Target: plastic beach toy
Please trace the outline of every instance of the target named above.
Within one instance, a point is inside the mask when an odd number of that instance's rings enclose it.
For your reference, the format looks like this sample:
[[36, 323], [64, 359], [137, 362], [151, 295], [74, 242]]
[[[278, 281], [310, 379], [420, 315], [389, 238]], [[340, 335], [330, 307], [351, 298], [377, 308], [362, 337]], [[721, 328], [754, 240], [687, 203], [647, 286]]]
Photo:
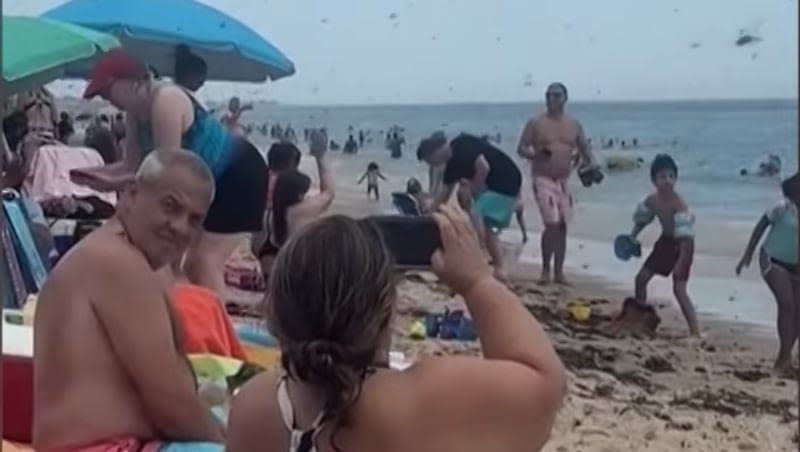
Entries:
[[568, 311], [571, 317], [575, 320], [581, 322], [587, 321], [591, 316], [591, 307], [585, 304], [578, 302], [568, 305]]
[[614, 252], [617, 258], [623, 261], [627, 261], [632, 257], [641, 257], [641, 245], [629, 235], [621, 234], [614, 239]]
[[269, 332], [266, 328], [248, 324], [240, 324], [235, 327], [237, 335], [241, 340], [254, 344], [269, 347], [273, 347], [277, 345], [277, 341]]
[[426, 338], [426, 326], [424, 321], [420, 320], [416, 320], [409, 326], [409, 338], [417, 340], [421, 340]]

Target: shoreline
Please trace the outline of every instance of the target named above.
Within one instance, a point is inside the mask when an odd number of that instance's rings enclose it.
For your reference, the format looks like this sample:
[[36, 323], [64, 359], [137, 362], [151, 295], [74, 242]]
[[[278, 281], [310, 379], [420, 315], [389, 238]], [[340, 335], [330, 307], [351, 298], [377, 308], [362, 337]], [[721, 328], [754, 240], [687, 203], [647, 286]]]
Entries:
[[[750, 233], [751, 227], [738, 224], [723, 229], [716, 221], [701, 220], [697, 224], [698, 237], [689, 285], [689, 293], [702, 319], [747, 323], [774, 336], [776, 311], [775, 300], [760, 276], [755, 262], [737, 278], [734, 269]], [[568, 278], [600, 282], [614, 293], [619, 301], [632, 294], [634, 278], [645, 258], [621, 262], [613, 256], [613, 231], [627, 232], [631, 228], [630, 213], [621, 219], [608, 210], [584, 203], [579, 198], [569, 236], [565, 269]], [[360, 169], [371, 159], [388, 168], [390, 160], [389, 155], [379, 158], [370, 154], [344, 156], [338, 153], [329, 153], [329, 161], [336, 180], [336, 197], [328, 214], [340, 213], [357, 217], [393, 212], [389, 192], [398, 191], [410, 174], [387, 174], [389, 181], [381, 185], [382, 197], [380, 202], [365, 199], [365, 186], [356, 184]], [[521, 247], [521, 234], [515, 222], [500, 236], [508, 254], [518, 255], [519, 264], [536, 265], [531, 277], [539, 277], [539, 238], [542, 228], [538, 212], [526, 179], [522, 188], [529, 242]], [[674, 304], [670, 278], [655, 277], [651, 283], [649, 289], [651, 299], [660, 303]], [[652, 225], [641, 234], [643, 256], [647, 256], [660, 231], [658, 225]], [[300, 168], [316, 182], [317, 176], [313, 160], [304, 156]], [[418, 173], [418, 178], [423, 181], [427, 174]]]
[[[403, 102], [387, 103], [383, 102], [367, 103], [331, 103], [325, 104], [286, 102], [275, 101], [266, 95], [260, 96], [234, 94], [260, 106], [286, 108], [383, 108], [444, 107], [486, 105], [544, 105], [542, 101], [537, 98], [527, 101], [514, 100], [500, 101], [491, 99], [477, 100], [451, 101], [434, 103], [418, 102]], [[684, 105], [707, 104], [767, 103], [796, 104], [796, 98], [766, 97], [719, 97], [715, 98], [626, 99], [570, 99], [571, 103], [579, 106], [584, 105], [642, 105], [663, 104]], [[56, 102], [65, 102], [70, 105], [84, 102], [79, 93], [74, 95], [65, 93], [70, 89], [61, 89], [62, 93], [56, 97]], [[231, 96], [227, 93], [223, 95], [202, 97], [203, 102], [216, 106], [225, 104]], [[76, 84], [72, 81], [55, 81], [59, 85]]]

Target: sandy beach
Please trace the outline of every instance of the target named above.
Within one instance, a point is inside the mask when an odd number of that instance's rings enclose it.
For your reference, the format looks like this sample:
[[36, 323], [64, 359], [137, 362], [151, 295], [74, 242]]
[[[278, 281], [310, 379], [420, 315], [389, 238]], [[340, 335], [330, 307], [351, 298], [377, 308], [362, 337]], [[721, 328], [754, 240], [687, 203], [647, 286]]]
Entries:
[[[797, 451], [797, 385], [795, 381], [770, 375], [770, 358], [775, 342], [745, 325], [721, 322], [706, 322], [706, 338], [701, 342], [692, 342], [684, 338], [683, 325], [676, 325], [671, 304], [660, 310], [667, 321], [655, 340], [613, 339], [602, 333], [603, 327], [618, 308], [614, 295], [596, 282], [579, 280], [574, 289], [543, 288], [522, 280], [514, 290], [548, 332], [568, 370], [569, 391], [549, 443], [544, 450], [550, 452], [581, 451], [585, 452], [698, 450], [703, 451]], [[416, 359], [431, 355], [460, 353], [480, 354], [478, 343], [433, 340], [415, 341], [408, 338], [407, 327], [422, 312], [441, 312], [445, 307], [464, 308], [462, 300], [453, 296], [430, 275], [411, 275], [402, 282], [395, 333], [395, 348]], [[593, 317], [588, 323], [571, 321], [565, 307], [576, 296], [583, 296], [592, 303]]]
[[[622, 299], [631, 294], [633, 277], [642, 261], [620, 262], [612, 258], [609, 236], [630, 229], [630, 215], [624, 207], [614, 211], [578, 199], [576, 221], [571, 230], [566, 268], [574, 286], [569, 288], [536, 285], [540, 223], [527, 180], [522, 190], [530, 241], [523, 247], [515, 224], [501, 237], [512, 254], [514, 290], [548, 332], [569, 372], [569, 392], [545, 452], [682, 451], [798, 451], [798, 382], [772, 373], [771, 364], [778, 345], [774, 330], [775, 305], [767, 289], [754, 269], [738, 280], [732, 271], [752, 226], [748, 223], [698, 217], [698, 247], [689, 290], [699, 311], [704, 341], [688, 341], [685, 324], [672, 299], [669, 279], [654, 279], [650, 293], [657, 303], [663, 322], [655, 339], [613, 338], [604, 334], [604, 327], [619, 310]], [[359, 217], [391, 211], [390, 192], [403, 190], [408, 177], [416, 176], [426, 184], [426, 167], [407, 161], [395, 162], [381, 149], [369, 149], [357, 155], [329, 154], [336, 181], [336, 199], [330, 212]], [[441, 312], [446, 308], [464, 308], [463, 301], [437, 282], [431, 273], [406, 274], [401, 282], [393, 346], [411, 360], [442, 354], [480, 354], [478, 342], [409, 339], [408, 327], [420, 314]], [[370, 160], [378, 163], [389, 180], [381, 185], [381, 202], [367, 201], [364, 186], [355, 183]], [[567, 310], [569, 302], [580, 296], [592, 304], [592, 318], [584, 324], [570, 319]], [[255, 306], [261, 299], [260, 294], [231, 289], [227, 300]], [[314, 160], [305, 155], [300, 168], [316, 180]], [[657, 227], [643, 234], [644, 253], [657, 235]], [[254, 262], [245, 243], [234, 260]], [[266, 151], [269, 143], [263, 140], [258, 146]]]
[[[798, 382], [772, 373], [771, 364], [778, 344], [773, 329], [750, 322], [726, 320], [701, 310], [704, 340], [688, 340], [684, 320], [669, 297], [657, 302], [663, 322], [655, 339], [613, 338], [604, 333], [626, 295], [623, 285], [580, 262], [598, 251], [585, 250], [599, 245], [586, 236], [573, 239], [575, 254], [567, 255], [574, 287], [538, 286], [532, 277], [539, 274], [531, 250], [538, 244], [537, 224], [531, 221], [529, 246], [515, 249], [522, 255], [513, 267], [514, 291], [547, 330], [569, 372], [569, 391], [546, 452], [674, 451], [679, 450], [718, 451], [798, 451]], [[409, 339], [409, 325], [425, 313], [441, 313], [446, 308], [465, 308], [463, 301], [439, 283], [431, 273], [406, 274], [401, 284], [394, 330], [394, 349], [405, 353], [409, 360], [444, 354], [480, 354], [478, 342]], [[359, 216], [387, 211], [387, 202], [365, 201], [364, 188], [347, 179], [357, 170], [347, 170], [348, 177], [340, 177], [342, 165], [358, 168], [367, 157], [344, 157], [332, 152], [331, 157], [337, 176], [337, 197], [331, 212]], [[586, 322], [572, 321], [567, 310], [568, 303], [580, 296], [592, 305], [592, 318]], [[310, 175], [317, 176], [311, 159], [304, 158], [302, 166]], [[518, 231], [511, 231], [503, 240], [510, 242], [517, 239]], [[604, 252], [607, 267], [615, 268], [608, 251]], [[388, 184], [392, 189], [399, 185], [396, 175]], [[591, 266], [604, 266], [600, 255]], [[714, 274], [704, 269], [702, 275]]]

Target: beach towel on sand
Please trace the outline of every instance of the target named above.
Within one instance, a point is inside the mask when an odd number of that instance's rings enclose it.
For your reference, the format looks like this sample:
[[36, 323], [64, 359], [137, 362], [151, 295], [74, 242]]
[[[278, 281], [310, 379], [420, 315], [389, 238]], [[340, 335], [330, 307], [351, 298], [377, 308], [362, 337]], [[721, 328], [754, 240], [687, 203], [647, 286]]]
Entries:
[[188, 354], [210, 354], [246, 360], [247, 356], [225, 311], [221, 302], [214, 292], [200, 286], [178, 282], [173, 288], [172, 295], [176, 312], [183, 326], [184, 351]]
[[24, 184], [24, 189], [37, 202], [55, 198], [68, 197], [86, 197], [95, 196], [111, 205], [116, 205], [116, 194], [98, 192], [90, 188], [78, 185], [72, 182], [69, 175], [70, 170], [104, 165], [104, 161], [98, 152], [93, 149], [84, 147], [74, 147], [63, 145], [45, 145], [40, 147], [33, 157], [30, 172]]

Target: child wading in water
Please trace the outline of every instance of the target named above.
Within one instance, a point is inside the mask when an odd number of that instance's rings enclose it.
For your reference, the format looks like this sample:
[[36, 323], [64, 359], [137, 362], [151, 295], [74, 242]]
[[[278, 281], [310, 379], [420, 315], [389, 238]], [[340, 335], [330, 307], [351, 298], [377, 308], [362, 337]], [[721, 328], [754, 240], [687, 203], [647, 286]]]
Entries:
[[776, 299], [777, 305], [777, 328], [779, 339], [779, 352], [773, 367], [780, 371], [791, 370], [791, 354], [795, 343], [800, 335], [800, 276], [798, 272], [798, 203], [800, 203], [800, 174], [796, 174], [782, 182], [783, 199], [765, 213], [760, 219], [753, 231], [742, 258], [736, 268], [736, 275], [740, 274], [743, 268], [750, 265], [755, 250], [765, 232], [768, 234], [759, 252], [759, 264], [762, 276]]
[[673, 278], [673, 291], [688, 325], [690, 334], [695, 337], [701, 337], [695, 310], [687, 291], [687, 285], [694, 252], [694, 217], [683, 199], [675, 190], [678, 171], [677, 165], [671, 156], [661, 153], [655, 157], [651, 165], [651, 180], [657, 190], [645, 198], [637, 207], [634, 217], [634, 227], [630, 235], [633, 240], [657, 217], [662, 227], [662, 233], [635, 279], [635, 302], [638, 307], [653, 311], [647, 304], [647, 287], [653, 276], [660, 275], [665, 277], [671, 274]]
[[375, 198], [376, 200], [380, 200], [378, 183], [378, 179], [387, 180], [382, 174], [379, 167], [374, 161], [368, 164], [366, 172], [362, 175], [358, 182], [360, 185], [366, 177], [367, 181], [367, 196], [369, 199], [370, 194], [374, 192]]

